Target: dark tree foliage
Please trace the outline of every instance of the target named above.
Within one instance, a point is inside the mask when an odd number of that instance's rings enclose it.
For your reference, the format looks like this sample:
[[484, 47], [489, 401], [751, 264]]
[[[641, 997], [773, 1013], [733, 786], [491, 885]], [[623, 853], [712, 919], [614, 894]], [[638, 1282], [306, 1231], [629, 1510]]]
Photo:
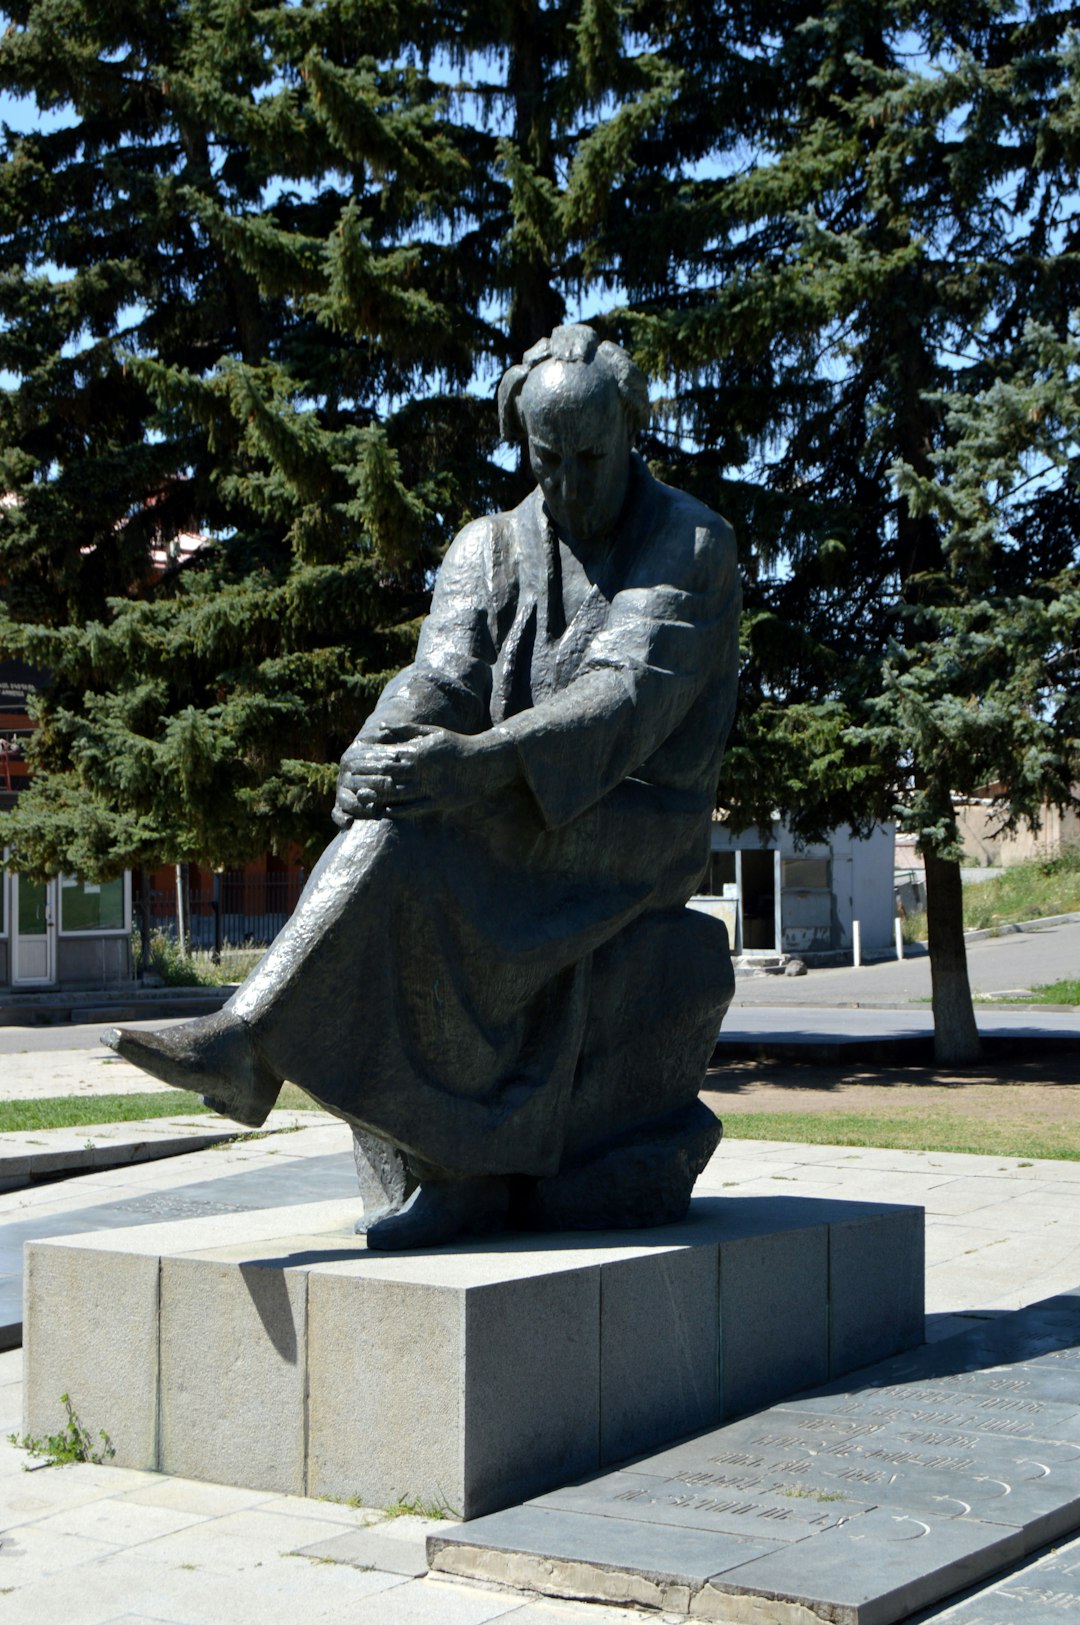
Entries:
[[[743, 13], [748, 115], [743, 144], [690, 192], [705, 228], [697, 283], [631, 313], [628, 326], [652, 370], [672, 379], [673, 466], [690, 461], [754, 545], [761, 571], [750, 570], [742, 706], [721, 792], [738, 822], [765, 822], [776, 808], [808, 839], [841, 820], [861, 824], [897, 813], [925, 853], [938, 1058], [968, 1060], [978, 1051], [962, 938], [955, 796], [997, 782], [1013, 817], [1038, 817], [1044, 798], [1069, 799], [1077, 774], [1077, 739], [1034, 676], [1045, 659], [1068, 667], [1071, 635], [1059, 610], [1076, 578], [1075, 489], [1068, 470], [1049, 495], [972, 531], [970, 492], [994, 505], [1002, 472], [989, 466], [994, 381], [1027, 369], [1031, 320], [1063, 341], [1080, 293], [1076, 179], [1076, 56], [1070, 12], [1035, 3], [927, 6], [915, 0], [841, 0], [809, 7]], [[967, 481], [963, 515], [949, 511], [955, 480]], [[1026, 525], [1035, 524], [1041, 545], [1028, 547]]]
[[[25, 136], [5, 131], [0, 159], [0, 365], [15, 381], [0, 396], [0, 478], [7, 498], [0, 517], [1, 643], [54, 673], [41, 704], [33, 784], [9, 822], [8, 839], [22, 868], [103, 875], [140, 861], [238, 862], [268, 847], [322, 845], [335, 762], [388, 675], [407, 658], [449, 516], [489, 497], [491, 433], [459, 393], [491, 339], [478, 310], [483, 284], [470, 243], [455, 242], [454, 223], [472, 198], [471, 152], [446, 121], [446, 93], [404, 49], [423, 35], [428, 8], [194, 0], [169, 5], [31, 0], [12, 7], [0, 50], [0, 85], [58, 111], [60, 124]], [[207, 540], [188, 562], [176, 557], [190, 532]]]

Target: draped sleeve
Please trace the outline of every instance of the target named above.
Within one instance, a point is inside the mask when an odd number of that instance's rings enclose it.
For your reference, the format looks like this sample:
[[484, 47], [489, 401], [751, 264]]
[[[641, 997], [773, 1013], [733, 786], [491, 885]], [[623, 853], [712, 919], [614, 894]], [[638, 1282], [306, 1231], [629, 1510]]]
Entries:
[[644, 766], [680, 727], [701, 696], [731, 689], [737, 655], [740, 596], [733, 535], [725, 522], [710, 515], [712, 524], [695, 527], [686, 563], [679, 560], [679, 547], [664, 548], [668, 579], [633, 581], [614, 596], [605, 626], [595, 635], [573, 678], [561, 690], [498, 726], [499, 732], [514, 743], [522, 775], [548, 828], [563, 826]]

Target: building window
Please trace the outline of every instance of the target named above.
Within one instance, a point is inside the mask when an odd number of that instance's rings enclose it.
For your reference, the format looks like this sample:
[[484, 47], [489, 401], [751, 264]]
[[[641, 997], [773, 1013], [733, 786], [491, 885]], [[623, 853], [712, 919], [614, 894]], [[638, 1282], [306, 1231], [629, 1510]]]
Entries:
[[830, 859], [799, 857], [783, 860], [782, 886], [785, 891], [827, 891], [831, 890], [830, 873]]
[[61, 905], [61, 930], [66, 933], [97, 931], [121, 931], [125, 929], [125, 887], [123, 877], [100, 883], [83, 882], [72, 876], [62, 876], [60, 889]]

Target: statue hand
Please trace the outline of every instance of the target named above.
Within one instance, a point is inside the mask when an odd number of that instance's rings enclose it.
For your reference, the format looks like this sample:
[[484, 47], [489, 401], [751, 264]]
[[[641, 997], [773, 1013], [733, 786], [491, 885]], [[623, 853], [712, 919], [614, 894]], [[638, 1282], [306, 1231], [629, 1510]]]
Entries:
[[459, 735], [437, 727], [410, 729], [409, 736], [398, 741], [360, 739], [343, 754], [333, 820], [345, 828], [355, 819], [454, 811], [477, 802], [511, 781], [516, 767], [513, 751], [493, 732], [477, 735]]

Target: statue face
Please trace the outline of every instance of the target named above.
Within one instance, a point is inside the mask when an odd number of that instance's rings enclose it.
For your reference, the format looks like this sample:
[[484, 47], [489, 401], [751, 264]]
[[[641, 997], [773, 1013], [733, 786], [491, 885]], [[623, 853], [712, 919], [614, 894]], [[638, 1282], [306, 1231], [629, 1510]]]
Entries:
[[552, 359], [533, 370], [522, 389], [520, 410], [527, 436], [530, 463], [556, 527], [567, 544], [574, 548], [604, 536], [618, 516], [625, 498], [629, 475], [630, 436], [616, 382], [605, 369], [592, 364], [575, 362], [566, 363]]

